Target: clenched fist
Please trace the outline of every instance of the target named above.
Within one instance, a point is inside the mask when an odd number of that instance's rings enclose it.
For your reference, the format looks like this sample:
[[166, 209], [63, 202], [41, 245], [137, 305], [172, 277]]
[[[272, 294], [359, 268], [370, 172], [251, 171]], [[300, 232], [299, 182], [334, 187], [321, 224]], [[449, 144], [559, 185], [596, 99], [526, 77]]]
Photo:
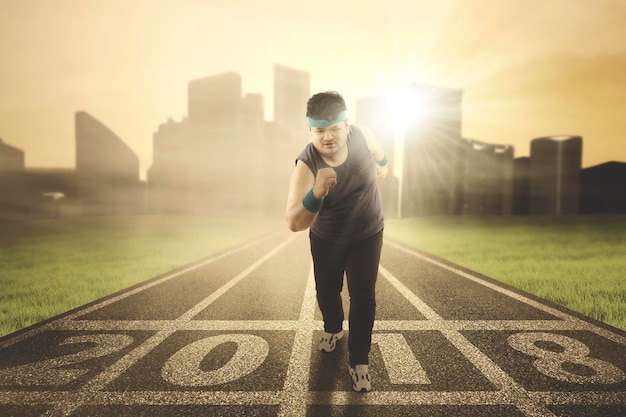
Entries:
[[315, 179], [315, 183], [313, 187], [313, 194], [317, 199], [321, 199], [327, 196], [330, 190], [331, 186], [337, 184], [337, 174], [333, 168], [323, 168], [318, 170], [317, 175]]
[[387, 165], [383, 166], [376, 165], [376, 169], [377, 177], [382, 179], [386, 177], [388, 173], [388, 167]]

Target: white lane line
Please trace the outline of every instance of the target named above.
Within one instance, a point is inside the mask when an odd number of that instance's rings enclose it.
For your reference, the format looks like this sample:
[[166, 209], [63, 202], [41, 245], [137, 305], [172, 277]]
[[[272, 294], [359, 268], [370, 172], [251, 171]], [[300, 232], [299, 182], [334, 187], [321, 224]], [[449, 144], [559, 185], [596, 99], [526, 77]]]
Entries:
[[[528, 416], [555, 416], [539, 404], [531, 400], [526, 394], [526, 390], [522, 387], [509, 375], [505, 372], [486, 355], [472, 344], [456, 330], [443, 328], [439, 330], [453, 346], [467, 358], [494, 386], [499, 388], [512, 401], [514, 405]], [[379, 269], [384, 277], [423, 315], [428, 319], [440, 324], [446, 323], [437, 313], [428, 306], [416, 295], [381, 265]]]
[[148, 405], [272, 405], [279, 405], [285, 395], [279, 391], [129, 391], [93, 392], [88, 395], [75, 391], [58, 391], [54, 392], [38, 391], [14, 392], [0, 392], [0, 403], [12, 405], [37, 404], [53, 405], [59, 402], [76, 404], [76, 407], [93, 405], [94, 406], [121, 405], [135, 406]]
[[[54, 330], [61, 331], [159, 331], [167, 327], [179, 330], [231, 330], [235, 331], [258, 330], [283, 331], [298, 330], [301, 325], [300, 321], [294, 320], [235, 320], [231, 321], [223, 320], [194, 320], [186, 322], [171, 320], [128, 320], [75, 320], [54, 325]], [[457, 330], [509, 330], [522, 331], [526, 330], [539, 331], [572, 331], [588, 330], [587, 326], [575, 322], [555, 320], [488, 320], [484, 321], [446, 320], [377, 320], [374, 324], [374, 331]], [[314, 330], [323, 330], [323, 321], [316, 320], [312, 325]], [[347, 330], [347, 320], [345, 326]]]
[[474, 321], [458, 320], [409, 320], [405, 321], [384, 320], [375, 322], [374, 327], [374, 331], [390, 331], [394, 330], [403, 331], [426, 330], [454, 330], [458, 331], [469, 330], [518, 330], [516, 331], [530, 330], [537, 331], [542, 330], [546, 331], [587, 330], [588, 327], [579, 323], [564, 321], [548, 320], [481, 320]]
[[619, 405], [626, 406], [626, 392], [602, 392], [594, 391], [580, 392], [576, 391], [574, 392], [532, 392], [528, 395], [536, 400], [551, 405]]
[[193, 320], [185, 322], [173, 320], [133, 320], [129, 321], [117, 320], [76, 320], [78, 321], [65, 322], [54, 327], [55, 330], [74, 330], [91, 331], [98, 330], [127, 331], [159, 331], [166, 327], [178, 330], [237, 330], [241, 331], [252, 330], [298, 330], [298, 321], [294, 320], [234, 320], [230, 321], [226, 320]]
[[[164, 329], [143, 343], [142, 346], [124, 357], [114, 365], [109, 368], [87, 383], [83, 389], [89, 391], [102, 390], [109, 383], [118, 377], [138, 360], [145, 355], [169, 336], [176, 331], [175, 327]], [[273, 249], [254, 263], [195, 306], [190, 309], [174, 321], [178, 322], [189, 322], [197, 314], [235, 285], [270, 258], [291, 241], [290, 239]]]
[[[94, 392], [88, 397], [76, 391], [0, 391], [0, 403], [8, 405], [40, 404], [49, 405], [59, 402], [74, 403], [81, 405], [220, 405], [277, 405], [289, 400], [293, 394], [282, 391], [132, 391]], [[312, 390], [308, 394], [308, 405], [404, 405], [411, 406], [434, 405], [516, 405], [516, 401], [503, 391], [378, 391], [374, 390], [365, 395], [348, 391], [321, 392]], [[536, 401], [552, 405], [597, 405], [620, 406], [626, 405], [626, 392], [593, 392], [529, 392], [528, 396]], [[327, 400], [332, 396], [332, 403]], [[286, 413], [290, 416], [298, 414]]]
[[188, 321], [201, 312], [221, 296], [247, 276], [253, 271], [283, 248], [294, 240], [295, 236], [293, 236], [276, 247], [225, 284], [181, 316], [176, 321]]
[[324, 392], [311, 392], [311, 405], [329, 405], [328, 397], [332, 394], [332, 405], [338, 406], [349, 405], [378, 405], [399, 406], [404, 405], [411, 406], [434, 405], [513, 405], [510, 398], [503, 391], [456, 391], [452, 392], [442, 391], [378, 391], [374, 389], [365, 395], [364, 394], [346, 391]]
[[434, 310], [425, 303], [405, 286], [385, 268], [381, 264], [379, 267], [379, 271], [392, 285], [395, 288], [428, 320], [442, 321], [442, 319]]
[[[20, 391], [0, 392], [0, 404], [40, 404], [49, 405], [65, 403], [65, 407], [49, 415], [68, 415], [82, 405], [111, 405], [115, 404], [136, 405], [281, 405], [281, 415], [305, 416], [307, 404], [332, 405], [401, 405], [416, 406], [430, 404], [453, 405], [510, 405], [518, 407], [528, 415], [553, 415], [535, 404], [626, 404], [626, 393], [596, 392], [550, 392], [532, 393], [512, 390], [486, 391], [432, 391], [424, 392], [374, 391], [365, 395], [348, 392], [308, 392], [313, 331], [323, 329], [323, 322], [314, 319], [315, 305], [314, 281], [310, 272], [299, 319], [291, 321], [222, 321], [192, 320], [187, 322], [179, 320], [133, 321], [111, 320], [78, 320], [56, 323], [55, 330], [158, 330], [162, 332], [153, 336], [162, 338], [178, 330], [296, 330], [296, 335], [283, 391], [228, 392], [222, 391], [169, 391], [165, 392], [153, 391], [116, 392], [102, 391], [38, 391], [34, 392]], [[511, 329], [528, 330], [586, 330], [589, 326], [585, 321], [536, 320], [509, 321], [487, 320], [478, 321], [456, 320], [443, 320], [414, 294], [408, 288], [408, 299], [430, 320], [394, 321], [376, 321], [374, 330], [438, 330], [448, 337], [456, 340], [465, 350], [464, 355], [485, 355], [463, 338], [459, 339], [456, 332], [469, 329], [494, 330]], [[139, 352], [134, 356], [143, 357], [156, 341], [149, 339], [136, 348], [146, 353]], [[385, 269], [383, 276], [392, 278], [402, 288], [402, 284]], [[295, 415], [286, 405], [297, 404]], [[524, 395], [529, 401], [520, 401], [519, 395]], [[295, 365], [299, 359], [304, 369]]]
[[281, 417], [306, 417], [308, 393], [310, 374], [310, 358], [312, 346], [312, 337], [315, 326], [315, 322], [314, 317], [316, 303], [313, 267], [312, 264], [308, 276], [305, 291], [292, 351], [288, 367], [283, 391], [286, 395], [281, 405], [279, 415]]
[[[28, 392], [0, 392], [0, 401], [4, 404], [22, 405], [26, 403], [31, 404], [52, 404], [57, 402], [80, 403], [80, 405], [249, 405], [270, 405], [285, 404], [293, 394], [283, 391], [137, 391], [95, 392], [87, 398], [76, 392], [62, 391], [57, 392], [32, 391]], [[349, 391], [317, 392], [308, 392], [309, 405], [353, 405], [357, 404], [370, 405], [491, 405], [511, 404], [504, 393], [495, 391], [457, 391], [453, 392], [431, 391], [373, 391], [365, 395]], [[287, 416], [298, 416], [299, 414], [285, 410]], [[333, 402], [327, 401], [332, 394]]]
[[[119, 377], [138, 361], [149, 353], [177, 330], [174, 326], [167, 326], [154, 335], [124, 356], [114, 364], [109, 367], [83, 385], [78, 392], [83, 393], [85, 400], [92, 396], [94, 392], [101, 391], [105, 389], [107, 385]], [[202, 301], [177, 318], [174, 322], [190, 322], [192, 318], [217, 299], [257, 268], [277, 253], [282, 248], [293, 240], [293, 236], [270, 251], [243, 271], [207, 297]], [[45, 415], [49, 417], [58, 416], [66, 416], [70, 414], [85, 401], [77, 403], [73, 402], [55, 404], [54, 408], [48, 411]]]
[[402, 246], [396, 243], [385, 240], [385, 244], [408, 254], [454, 273], [462, 277], [496, 291], [516, 300], [520, 301], [537, 309], [564, 320], [577, 322], [579, 328], [584, 328], [619, 344], [626, 345], [626, 337], [622, 336], [603, 328], [578, 318], [560, 310], [553, 308], [515, 292], [504, 288], [496, 284], [484, 280], [471, 274], [448, 265], [422, 254]]

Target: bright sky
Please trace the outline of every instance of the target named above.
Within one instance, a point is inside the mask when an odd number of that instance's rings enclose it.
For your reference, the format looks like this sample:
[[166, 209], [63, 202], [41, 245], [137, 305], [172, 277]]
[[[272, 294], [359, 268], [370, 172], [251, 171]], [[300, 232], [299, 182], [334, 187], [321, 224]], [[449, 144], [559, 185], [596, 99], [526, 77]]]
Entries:
[[242, 75], [245, 93], [262, 93], [265, 99], [267, 121], [273, 118], [273, 67], [275, 63], [310, 72], [313, 92], [330, 89], [342, 92], [352, 112], [357, 98], [383, 93], [397, 86], [418, 82], [463, 89], [463, 136], [470, 139], [515, 145], [515, 157], [528, 156], [530, 139], [553, 134], [575, 134], [584, 136], [583, 167], [613, 160], [626, 161], [626, 2], [622, 0], [316, 0], [0, 0], [0, 139], [25, 151], [27, 167], [74, 167], [74, 112], [86, 110], [120, 136], [140, 157], [142, 179], [152, 160], [152, 135], [169, 116], [177, 120], [186, 115], [187, 81], [232, 70]]

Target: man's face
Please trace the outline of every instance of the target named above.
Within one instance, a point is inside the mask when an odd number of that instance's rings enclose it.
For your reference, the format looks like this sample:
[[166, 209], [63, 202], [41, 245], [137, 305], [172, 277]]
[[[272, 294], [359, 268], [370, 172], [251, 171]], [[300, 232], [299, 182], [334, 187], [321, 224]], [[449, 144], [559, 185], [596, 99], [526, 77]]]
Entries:
[[346, 121], [342, 121], [326, 127], [310, 127], [310, 139], [314, 146], [322, 155], [331, 157], [334, 156], [340, 152], [346, 147], [348, 132], [348, 124]]

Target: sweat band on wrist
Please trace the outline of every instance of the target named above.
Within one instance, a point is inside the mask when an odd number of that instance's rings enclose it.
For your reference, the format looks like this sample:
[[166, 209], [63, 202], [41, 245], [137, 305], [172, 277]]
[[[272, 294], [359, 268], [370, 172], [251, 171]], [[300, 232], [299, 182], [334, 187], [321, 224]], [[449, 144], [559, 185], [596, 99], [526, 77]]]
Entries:
[[309, 191], [302, 200], [302, 204], [304, 208], [311, 212], [316, 213], [320, 211], [323, 203], [323, 199], [318, 199], [314, 196], [312, 188]]
[[383, 159], [377, 162], [378, 165], [382, 167], [386, 165], [388, 161], [386, 155], [384, 155]]

